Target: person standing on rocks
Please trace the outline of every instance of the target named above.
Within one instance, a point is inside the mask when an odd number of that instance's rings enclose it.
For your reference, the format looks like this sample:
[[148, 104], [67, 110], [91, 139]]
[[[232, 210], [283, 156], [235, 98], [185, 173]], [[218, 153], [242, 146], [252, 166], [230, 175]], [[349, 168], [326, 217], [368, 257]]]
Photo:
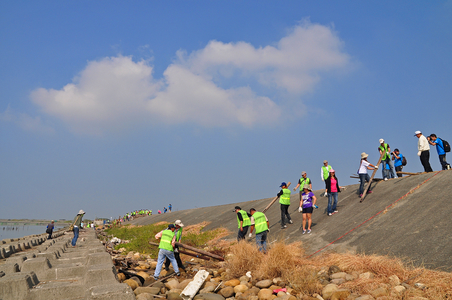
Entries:
[[[182, 233], [182, 227], [184, 227], [184, 224], [180, 221], [182, 220], [176, 220], [174, 224], [175, 228], [176, 242], [180, 242], [181, 241]], [[185, 271], [185, 268], [180, 258], [179, 249], [179, 248], [176, 244], [174, 247], [174, 256], [177, 262], [177, 264], [179, 268]], [[169, 271], [170, 260], [166, 257], [165, 264], [165, 270]]]
[[48, 235], [48, 239], [52, 239], [52, 236], [54, 228], [54, 220], [52, 220], [51, 223], [50, 222], [47, 226], [46, 233], [50, 234]]
[[[329, 176], [329, 173], [332, 168], [332, 166], [328, 165], [328, 161], [326, 160], [323, 161], [323, 166], [321, 168], [321, 180], [325, 182], [325, 192], [323, 196], [327, 196], [327, 193], [326, 180]], [[311, 187], [312, 189], [312, 184]]]
[[81, 228], [82, 219], [85, 213], [83, 210], [80, 210], [76, 217], [74, 219], [73, 224], [73, 228], [74, 236], [72, 240], [71, 245], [74, 247], [76, 247], [76, 243], [79, 235], [80, 226]]
[[[361, 159], [360, 166], [358, 170], [358, 174], [360, 179], [359, 196], [362, 197], [364, 191], [364, 187], [365, 183], [370, 181], [370, 177], [367, 172], [368, 168], [370, 170], [378, 169], [378, 166], [376, 166], [372, 164], [367, 161], [368, 153], [367, 155], [365, 152], [361, 153]], [[372, 193], [372, 192], [369, 185], [367, 193]]]
[[154, 280], [158, 280], [165, 258], [169, 259], [177, 276], [180, 276], [179, 268], [178, 267], [177, 262], [174, 256], [174, 248], [176, 241], [176, 237], [175, 230], [176, 228], [174, 224], [169, 224], [168, 228], [156, 234], [155, 238], [160, 240], [158, 258], [157, 264], [154, 275]]
[[418, 155], [420, 158], [421, 163], [424, 169], [424, 172], [433, 172], [433, 171], [430, 165], [429, 160], [430, 155], [429, 153], [430, 147], [427, 139], [424, 135], [423, 136], [421, 131], [417, 131], [416, 130], [415, 135], [418, 139]]
[[239, 241], [244, 240], [248, 231], [248, 229], [251, 224], [250, 220], [250, 216], [246, 211], [242, 210], [240, 206], [235, 206], [235, 208], [233, 212], [235, 212], [237, 216], [238, 227], [238, 231], [237, 240]]
[[288, 209], [290, 205], [290, 200], [291, 192], [288, 188], [288, 186], [285, 181], [280, 184], [281, 190], [277, 195], [278, 198], [279, 196], [279, 200], [281, 212], [281, 229], [283, 229], [287, 228], [286, 221], [286, 217], [287, 219], [289, 224], [293, 224], [293, 222], [288, 211]]
[[269, 231], [269, 223], [268, 219], [265, 214], [261, 212], [257, 212], [256, 209], [252, 208], [250, 209], [251, 219], [250, 217], [251, 222], [251, 226], [249, 236], [250, 238], [252, 235], [253, 230], [256, 229], [256, 243], [259, 250], [260, 251], [265, 253], [266, 252], [266, 248], [267, 234]]
[[[299, 205], [299, 212], [302, 212], [303, 216], [302, 224], [303, 230], [302, 234], [309, 233], [307, 234], [311, 233], [312, 215], [313, 209], [315, 205], [316, 201], [316, 198], [309, 185], [305, 185], [303, 189], [302, 198]], [[306, 232], [306, 229], [306, 220], [308, 223], [308, 228]]]

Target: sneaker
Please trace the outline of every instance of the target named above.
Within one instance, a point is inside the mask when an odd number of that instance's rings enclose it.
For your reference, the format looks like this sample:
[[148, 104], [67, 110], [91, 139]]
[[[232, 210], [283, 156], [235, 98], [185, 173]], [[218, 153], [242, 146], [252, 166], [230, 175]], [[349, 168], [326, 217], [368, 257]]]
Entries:
[[384, 181], [387, 181], [389, 179], [385, 178], [384, 177]]
[[154, 277], [154, 281], [155, 279], [156, 281], [160, 279], [158, 277]]
[[307, 232], [309, 235], [311, 232], [311, 230], [309, 228]]
[[339, 210], [334, 210], [334, 213], [337, 213], [338, 211]]
[[181, 274], [182, 273], [178, 272], [177, 271], [176, 276], [181, 276]]
[[289, 220], [289, 224], [293, 224], [293, 221], [291, 220]]
[[362, 198], [363, 194], [360, 194], [359, 197]]
[[328, 216], [332, 216], [332, 213], [328, 213]]
[[283, 225], [282, 224], [281, 229], [283, 229], [287, 228], [287, 225]]
[[303, 230], [302, 234], [305, 234], [306, 232], [306, 230]]
[[373, 191], [368, 191], [367, 194], [369, 194], [373, 193]]

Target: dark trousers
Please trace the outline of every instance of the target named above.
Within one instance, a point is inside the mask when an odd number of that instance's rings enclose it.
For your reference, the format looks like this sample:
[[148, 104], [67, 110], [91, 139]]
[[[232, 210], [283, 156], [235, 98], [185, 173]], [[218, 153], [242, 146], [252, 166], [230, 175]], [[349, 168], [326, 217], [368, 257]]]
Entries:
[[446, 154], [442, 154], [444, 155], [439, 155], [440, 165], [441, 163], [442, 169], [443, 170], [447, 170], [447, 166], [449, 165], [446, 160]]
[[48, 234], [49, 234], [48, 237], [48, 239], [52, 239], [53, 230], [50, 230]]
[[290, 213], [289, 215], [288, 209], [290, 205], [287, 205], [281, 204], [281, 226], [284, 226], [286, 224], [285, 220], [286, 216], [289, 222], [291, 220]]
[[[179, 269], [181, 269], [185, 270], [185, 268], [180, 258], [180, 256], [179, 252], [174, 251], [174, 256], [177, 262]], [[169, 270], [169, 266], [171, 262], [170, 261], [167, 257], [164, 264], [166, 270]]]
[[403, 174], [398, 173], [403, 171], [402, 170], [403, 166], [402, 165], [400, 166], [395, 167], [396, 173], [398, 177], [403, 177]]
[[429, 154], [429, 150], [426, 150], [421, 152], [420, 161], [421, 159], [421, 164], [422, 164], [424, 168], [424, 172], [433, 172], [433, 171], [430, 165], [429, 160], [430, 155]]
[[249, 226], [246, 226], [241, 228], [244, 230], [242, 232], [239, 227], [238, 231], [237, 240], [240, 241], [240, 240], [244, 240], [246, 236]]
[[[365, 183], [370, 181], [370, 177], [367, 173], [365, 174], [359, 174], [360, 181], [359, 194], [362, 195], [364, 193]], [[368, 192], [370, 189], [370, 185], [367, 190]]]

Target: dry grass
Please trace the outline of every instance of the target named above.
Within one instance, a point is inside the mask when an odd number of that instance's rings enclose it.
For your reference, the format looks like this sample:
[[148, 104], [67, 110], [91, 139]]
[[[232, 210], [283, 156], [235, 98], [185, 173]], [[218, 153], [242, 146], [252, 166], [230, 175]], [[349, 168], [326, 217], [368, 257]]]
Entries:
[[227, 266], [230, 270], [229, 278], [238, 278], [244, 275], [247, 271], [251, 271], [253, 278], [257, 280], [280, 277], [297, 291], [304, 295], [311, 295], [315, 293], [321, 293], [322, 287], [317, 274], [322, 270], [327, 270], [332, 265], [338, 266], [341, 270], [350, 274], [357, 273], [371, 272], [376, 276], [372, 279], [358, 279], [346, 282], [340, 286], [361, 295], [368, 294], [377, 288], [383, 287], [390, 291], [389, 275], [397, 275], [400, 280], [412, 286], [416, 283], [424, 283], [427, 288], [423, 290], [417, 288], [409, 289], [393, 299], [407, 299], [411, 297], [424, 297], [430, 299], [452, 299], [452, 274], [423, 268], [415, 268], [405, 264], [400, 259], [385, 256], [327, 253], [309, 259], [304, 256], [304, 250], [300, 242], [287, 245], [282, 242], [276, 243], [270, 246], [267, 254], [260, 253], [254, 243], [241, 242], [230, 247], [232, 255], [227, 261]]

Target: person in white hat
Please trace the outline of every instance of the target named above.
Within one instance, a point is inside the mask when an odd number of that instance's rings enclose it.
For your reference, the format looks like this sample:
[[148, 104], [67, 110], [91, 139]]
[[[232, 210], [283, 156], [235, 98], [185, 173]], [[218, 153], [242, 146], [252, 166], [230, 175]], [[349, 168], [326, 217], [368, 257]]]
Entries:
[[[382, 176], [385, 181], [389, 179], [390, 178], [395, 178], [394, 169], [391, 159], [390, 152], [390, 148], [389, 144], [385, 143], [384, 139], [380, 139], [379, 141], [380, 145], [378, 149], [381, 156], [383, 154], [381, 162], [382, 164]], [[386, 165], [389, 165], [389, 172], [387, 172], [386, 167]]]
[[430, 155], [429, 154], [430, 147], [427, 139], [424, 135], [423, 136], [421, 131], [415, 131], [415, 136], [418, 137], [418, 156], [420, 156], [420, 161], [424, 168], [424, 172], [433, 172], [433, 171], [430, 165], [429, 160]]
[[79, 235], [79, 230], [81, 226], [83, 215], [84, 217], [85, 212], [82, 210], [80, 210], [76, 217], [75, 217], [72, 225], [74, 234], [71, 244], [74, 247], [76, 247], [76, 243]]
[[[176, 238], [175, 242], [179, 242], [181, 241], [182, 233], [182, 227], [184, 227], [184, 224], [180, 221], [182, 220], [176, 220], [174, 224], [175, 228], [175, 234]], [[179, 268], [185, 271], [185, 267], [180, 259], [179, 248], [176, 244], [174, 247], [174, 256], [176, 260], [177, 264]], [[165, 264], [165, 268], [168, 272], [169, 270], [170, 260], [166, 257]]]
[[[367, 161], [368, 153], [367, 155], [364, 151], [362, 154], [361, 152], [361, 159], [360, 166], [358, 170], [358, 174], [360, 179], [359, 196], [362, 197], [364, 190], [364, 186], [365, 182], [369, 182], [370, 181], [370, 177], [367, 172], [368, 168], [370, 170], [378, 169], [378, 166], [376, 166], [372, 164]], [[367, 193], [372, 193], [369, 186]]]

